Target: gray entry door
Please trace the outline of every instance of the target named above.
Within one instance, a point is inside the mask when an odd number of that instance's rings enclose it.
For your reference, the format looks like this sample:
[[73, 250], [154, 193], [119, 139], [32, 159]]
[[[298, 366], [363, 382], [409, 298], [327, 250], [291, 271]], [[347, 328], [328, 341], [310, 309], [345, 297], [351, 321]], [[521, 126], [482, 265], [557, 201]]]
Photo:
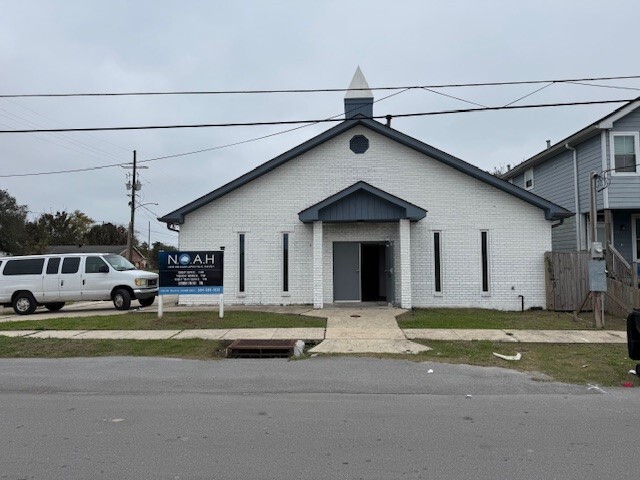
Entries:
[[360, 244], [356, 242], [333, 242], [333, 271], [334, 301], [360, 301], [361, 297], [360, 290]]
[[391, 305], [395, 303], [395, 286], [394, 263], [394, 247], [393, 242], [387, 242], [385, 250], [385, 271], [384, 269], [385, 279], [386, 293], [387, 303]]

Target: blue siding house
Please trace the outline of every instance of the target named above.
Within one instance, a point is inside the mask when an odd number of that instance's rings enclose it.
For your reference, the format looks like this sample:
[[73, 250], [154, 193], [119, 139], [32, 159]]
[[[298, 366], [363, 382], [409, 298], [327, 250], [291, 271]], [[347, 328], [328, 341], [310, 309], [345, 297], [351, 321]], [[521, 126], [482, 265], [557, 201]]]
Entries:
[[589, 217], [589, 180], [591, 171], [598, 173], [597, 211], [598, 209], [596, 240], [625, 259], [637, 273], [640, 262], [640, 166], [637, 158], [640, 148], [640, 96], [597, 121], [510, 169], [502, 178], [510, 182], [576, 213], [573, 217], [566, 219], [553, 229], [552, 248], [556, 251], [574, 251], [587, 250], [591, 240], [588, 233]]

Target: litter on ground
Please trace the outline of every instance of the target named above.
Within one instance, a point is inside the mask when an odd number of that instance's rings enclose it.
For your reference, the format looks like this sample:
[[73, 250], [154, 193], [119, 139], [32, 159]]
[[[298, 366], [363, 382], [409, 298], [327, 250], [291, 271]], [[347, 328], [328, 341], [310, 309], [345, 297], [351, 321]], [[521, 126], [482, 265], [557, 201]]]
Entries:
[[521, 353], [519, 352], [512, 356], [504, 355], [494, 352], [493, 351], [493, 355], [499, 358], [510, 361], [517, 361], [521, 359]]

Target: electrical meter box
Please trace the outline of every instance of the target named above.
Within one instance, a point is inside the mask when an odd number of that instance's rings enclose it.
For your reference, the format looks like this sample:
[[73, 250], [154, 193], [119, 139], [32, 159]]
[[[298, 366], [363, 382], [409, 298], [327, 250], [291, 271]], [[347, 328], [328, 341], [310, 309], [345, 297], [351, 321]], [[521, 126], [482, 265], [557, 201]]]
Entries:
[[603, 246], [601, 242], [592, 242], [591, 247], [591, 257], [594, 258], [604, 258], [604, 251]]

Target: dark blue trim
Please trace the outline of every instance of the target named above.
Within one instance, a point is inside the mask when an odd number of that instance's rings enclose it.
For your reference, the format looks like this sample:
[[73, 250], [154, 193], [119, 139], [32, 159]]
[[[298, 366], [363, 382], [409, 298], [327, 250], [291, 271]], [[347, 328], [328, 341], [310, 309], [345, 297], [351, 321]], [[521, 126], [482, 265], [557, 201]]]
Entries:
[[[426, 216], [427, 211], [362, 181], [360, 181], [353, 185], [300, 212], [299, 217], [300, 221], [307, 223], [319, 220], [330, 222], [379, 221], [396, 221], [400, 219], [408, 219], [414, 221], [420, 220]], [[348, 202], [348, 198], [358, 192], [368, 192], [372, 199], [378, 199], [392, 206], [383, 213], [390, 213], [390, 215], [380, 216], [372, 202], [363, 210], [352, 208], [347, 208], [337, 216], [333, 216], [329, 219], [323, 216], [323, 212], [340, 203]]]
[[213, 201], [255, 179], [294, 158], [357, 126], [362, 126], [426, 155], [486, 183], [544, 210], [546, 220], [558, 220], [572, 216], [573, 213], [528, 191], [509, 183], [466, 162], [378, 122], [361, 116], [343, 122], [265, 163], [221, 187], [158, 219], [160, 221], [170, 224], [184, 224], [184, 216], [189, 213]]

